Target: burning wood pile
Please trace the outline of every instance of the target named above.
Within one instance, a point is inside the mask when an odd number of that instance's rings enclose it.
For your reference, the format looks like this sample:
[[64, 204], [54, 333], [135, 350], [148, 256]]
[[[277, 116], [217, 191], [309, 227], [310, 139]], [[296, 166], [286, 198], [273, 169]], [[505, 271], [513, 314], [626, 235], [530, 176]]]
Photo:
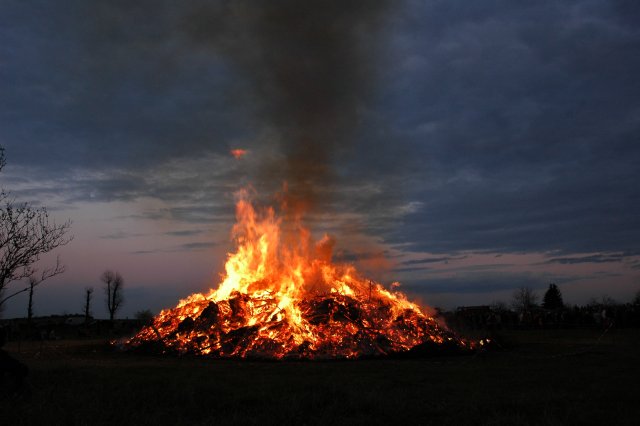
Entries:
[[418, 348], [446, 347], [466, 351], [476, 345], [458, 338], [399, 292], [387, 290], [380, 284], [360, 277], [353, 265], [332, 263], [333, 240], [327, 236], [314, 243], [309, 231], [298, 220], [286, 227], [271, 207], [257, 211], [243, 192], [237, 204], [237, 222], [232, 231], [238, 250], [229, 256], [225, 266], [226, 272], [219, 287], [206, 294], [195, 294], [180, 302], [177, 307], [162, 311], [149, 326], [145, 327], [127, 343], [128, 348], [152, 350], [162, 353], [190, 354], [225, 358], [229, 357], [279, 359], [330, 359], [381, 356], [402, 353]]

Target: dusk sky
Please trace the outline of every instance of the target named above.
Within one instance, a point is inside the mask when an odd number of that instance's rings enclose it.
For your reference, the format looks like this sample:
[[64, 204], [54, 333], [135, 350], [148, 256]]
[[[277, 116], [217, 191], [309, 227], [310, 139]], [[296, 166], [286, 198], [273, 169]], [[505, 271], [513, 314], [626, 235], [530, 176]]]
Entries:
[[[35, 315], [81, 312], [85, 286], [95, 286], [94, 316], [106, 317], [99, 276], [106, 269], [118, 270], [125, 279], [125, 303], [119, 317], [132, 316], [138, 310], [173, 307], [181, 298], [216, 286], [231, 244], [235, 191], [251, 184], [265, 201], [286, 181], [297, 179], [312, 187], [315, 203], [307, 222], [318, 237], [327, 232], [337, 239], [336, 260], [354, 263], [366, 275], [387, 285], [399, 280], [403, 291], [425, 304], [449, 308], [510, 300], [515, 288], [526, 286], [542, 295], [550, 283], [557, 283], [567, 303], [582, 304], [605, 295], [627, 303], [640, 288], [640, 2], [633, 0], [541, 0], [530, 3], [510, 0], [301, 1], [44, 1], [0, 0], [0, 143], [6, 150], [7, 165], [0, 175], [0, 182], [16, 199], [47, 207], [59, 223], [71, 218], [73, 241], [57, 252], [68, 271], [36, 288]], [[3, 317], [25, 316], [27, 299], [18, 297], [7, 304]], [[240, 148], [249, 152], [237, 160], [229, 151]]]

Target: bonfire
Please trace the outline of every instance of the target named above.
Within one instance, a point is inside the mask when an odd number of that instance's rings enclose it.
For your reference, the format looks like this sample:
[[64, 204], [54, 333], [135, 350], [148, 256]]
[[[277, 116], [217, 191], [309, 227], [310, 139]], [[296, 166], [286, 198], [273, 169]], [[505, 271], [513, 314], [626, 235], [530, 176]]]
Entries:
[[396, 282], [387, 289], [382, 284], [361, 276], [352, 264], [332, 262], [332, 254], [335, 242], [327, 235], [316, 241], [299, 216], [277, 215], [272, 207], [258, 208], [252, 204], [248, 191], [241, 191], [236, 206], [237, 221], [232, 230], [236, 251], [228, 255], [221, 284], [207, 293], [194, 294], [181, 301], [175, 308], [164, 310], [127, 343], [128, 348], [153, 350], [163, 353], [188, 354], [222, 358], [311, 359], [332, 359], [370, 357], [406, 353], [417, 348], [454, 348], [464, 351], [473, 349], [477, 343], [459, 338], [418, 305], [409, 301], [397, 288]]

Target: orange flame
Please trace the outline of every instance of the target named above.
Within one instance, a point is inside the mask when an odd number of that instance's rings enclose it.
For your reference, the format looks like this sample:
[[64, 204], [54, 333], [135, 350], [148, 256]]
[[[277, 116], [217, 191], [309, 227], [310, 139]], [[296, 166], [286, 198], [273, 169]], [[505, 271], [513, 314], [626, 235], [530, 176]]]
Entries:
[[368, 355], [380, 355], [406, 351], [420, 344], [447, 343], [466, 349], [473, 345], [457, 338], [399, 292], [386, 290], [381, 284], [361, 277], [352, 264], [332, 264], [333, 239], [326, 235], [316, 242], [297, 218], [286, 223], [270, 208], [256, 209], [250, 201], [248, 191], [240, 191], [236, 207], [237, 223], [233, 226], [232, 235], [237, 247], [236, 252], [228, 255], [221, 284], [206, 294], [194, 294], [181, 301], [176, 308], [162, 311], [149, 326], [142, 329], [128, 344], [132, 347], [159, 346], [162, 352], [190, 353], [220, 357], [315, 358], [351, 358]]
[[239, 159], [246, 155], [248, 151], [244, 149], [232, 149], [230, 152], [232, 156], [236, 159]]

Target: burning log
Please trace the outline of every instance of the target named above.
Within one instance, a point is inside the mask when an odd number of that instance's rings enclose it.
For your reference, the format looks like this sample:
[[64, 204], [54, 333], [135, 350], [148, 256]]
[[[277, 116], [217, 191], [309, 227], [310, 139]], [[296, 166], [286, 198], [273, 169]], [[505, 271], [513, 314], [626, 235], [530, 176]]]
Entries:
[[218, 305], [214, 301], [210, 301], [207, 306], [202, 312], [199, 316], [199, 320], [209, 322], [209, 321], [214, 322], [216, 321], [220, 312]]
[[192, 318], [188, 317], [187, 317], [178, 325], [177, 332], [180, 333], [187, 333], [194, 329], [195, 322]]

